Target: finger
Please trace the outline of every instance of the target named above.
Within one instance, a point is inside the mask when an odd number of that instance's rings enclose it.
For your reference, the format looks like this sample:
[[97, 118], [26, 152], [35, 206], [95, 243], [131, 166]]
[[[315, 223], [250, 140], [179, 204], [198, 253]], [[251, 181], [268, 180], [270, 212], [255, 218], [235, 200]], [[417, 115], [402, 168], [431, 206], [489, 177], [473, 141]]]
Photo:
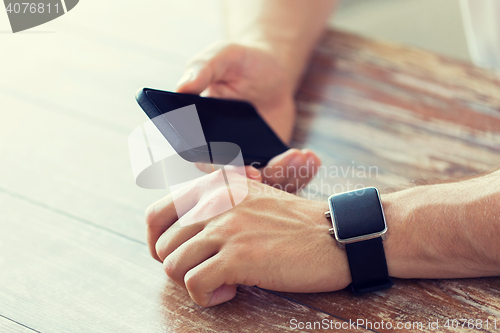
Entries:
[[238, 69], [241, 65], [241, 48], [234, 45], [228, 45], [224, 43], [216, 43], [204, 51], [190, 62], [183, 76], [177, 86], [177, 92], [195, 94], [208, 93], [211, 97], [228, 98], [235, 98], [234, 94], [231, 90], [226, 88], [227, 83], [239, 77], [240, 73]]
[[207, 305], [208, 307], [217, 305], [228, 301], [232, 299], [236, 296], [237, 290], [237, 286], [236, 284], [230, 285], [224, 284], [219, 287], [215, 290], [212, 293], [211, 299]]
[[212, 84], [221, 74], [227, 61], [224, 61], [224, 44], [218, 43], [210, 46], [189, 62], [183, 76], [178, 82], [176, 91], [181, 93], [200, 94]]
[[299, 149], [290, 149], [285, 152], [272, 158], [265, 167], [261, 170], [263, 181], [271, 185], [277, 185], [287, 182], [289, 176], [305, 164], [306, 158]]
[[145, 215], [146, 215], [147, 235], [147, 241], [150, 254], [155, 259], [162, 262], [158, 256], [155, 247], [156, 242], [162, 233], [172, 224], [178, 219], [177, 214], [173, 202], [172, 196], [169, 195], [164, 198], [154, 203], [147, 208]]
[[156, 250], [156, 243], [160, 236], [172, 225], [189, 210], [195, 206], [199, 199], [199, 194], [196, 190], [196, 182], [193, 183], [180, 189], [175, 192], [170, 194], [148, 207], [146, 211], [147, 241], [150, 254], [155, 259], [161, 262], [163, 261], [158, 256]]
[[217, 254], [189, 270], [185, 275], [185, 284], [191, 298], [198, 304], [205, 307], [213, 306], [230, 300], [235, 297], [237, 288], [235, 284], [228, 285], [227, 282], [229, 277], [227, 273], [226, 265], [221, 264], [220, 256]]
[[189, 240], [203, 230], [206, 224], [200, 223], [196, 223], [181, 227], [178, 221], [170, 227], [164, 231], [158, 239], [155, 246], [156, 253], [159, 259], [163, 262], [166, 257], [168, 256], [184, 243]]
[[293, 183], [294, 186], [289, 188], [294, 192], [296, 192], [303, 188], [313, 179], [321, 165], [321, 159], [313, 152], [307, 149], [303, 149], [301, 152], [305, 160], [305, 164], [297, 170], [295, 182], [290, 177], [288, 181], [290, 185]]
[[228, 166], [226, 165], [217, 164], [203, 163], [195, 163], [195, 166], [201, 171], [206, 173], [210, 173], [223, 168]]
[[195, 163], [195, 166], [201, 171], [206, 173], [210, 173], [216, 170], [213, 164], [205, 163]]
[[200, 264], [214, 255], [220, 250], [221, 242], [202, 236], [202, 234], [198, 234], [198, 235], [190, 239], [182, 244], [166, 257], [163, 263], [166, 274], [175, 282], [180, 286], [186, 289], [184, 278], [187, 272], [196, 266]]
[[252, 166], [245, 166], [245, 171], [247, 178], [258, 181], [258, 182], [262, 182], [262, 176], [260, 171], [254, 167]]
[[310, 178], [314, 177], [321, 166], [322, 163], [320, 158], [317, 154], [312, 151], [308, 149], [303, 149], [302, 151], [305, 156], [306, 156], [308, 165], [312, 166], [311, 167], [311, 176]]
[[289, 149], [288, 151], [275, 157], [269, 161], [268, 165], [262, 169], [261, 173], [262, 173], [263, 182], [281, 189], [288, 192], [295, 192], [303, 187], [313, 178], [322, 162], [315, 153], [307, 149], [302, 150], [294, 149]]
[[177, 85], [176, 91], [180, 93], [186, 93], [199, 95], [203, 91], [214, 81], [214, 72], [210, 62], [197, 62], [190, 65], [186, 70], [183, 76], [179, 81]]
[[[214, 165], [215, 164], [200, 163], [195, 163], [195, 166], [201, 171], [207, 173], [211, 173], [222, 168], [226, 169], [226, 171], [231, 171], [228, 169], [232, 166]], [[246, 177], [257, 181], [262, 182], [262, 178], [261, 174], [259, 170], [252, 166], [244, 166], [244, 171], [246, 175]], [[244, 174], [237, 171], [239, 173], [243, 175]], [[240, 168], [239, 166], [235, 168]]]

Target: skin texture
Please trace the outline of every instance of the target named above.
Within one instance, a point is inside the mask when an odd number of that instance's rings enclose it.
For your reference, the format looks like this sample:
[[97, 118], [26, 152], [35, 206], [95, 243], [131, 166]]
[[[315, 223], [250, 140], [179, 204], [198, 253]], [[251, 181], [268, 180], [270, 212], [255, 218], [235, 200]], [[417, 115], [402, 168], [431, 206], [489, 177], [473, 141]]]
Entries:
[[[263, 184], [256, 180], [250, 180], [240, 175], [239, 181], [231, 186], [232, 193], [248, 190], [248, 196], [236, 207], [218, 216], [183, 227], [187, 219], [192, 218], [189, 213], [177, 218], [175, 206], [170, 195], [151, 206], [146, 213], [149, 249], [154, 257], [162, 262], [167, 275], [188, 291], [195, 302], [203, 306], [211, 306], [234, 298], [238, 284], [260, 287], [279, 291], [302, 292], [314, 292], [342, 289], [350, 283], [347, 259], [328, 232], [331, 224], [323, 215], [328, 208], [326, 202], [310, 201]], [[220, 177], [219, 170], [204, 177], [205, 179], [185, 193], [185, 200], [191, 201], [192, 211], [202, 213], [214, 209], [227, 193], [225, 183], [214, 181]], [[210, 188], [210, 195], [205, 195], [205, 189]]]
[[500, 170], [483, 176], [459, 182], [422, 186], [382, 196], [389, 229], [388, 239], [385, 243], [389, 272], [393, 276], [403, 278], [462, 278], [500, 275], [500, 204]]
[[[168, 196], [149, 207], [146, 213], [149, 249], [152, 255], [163, 264], [166, 274], [174, 281], [189, 292], [192, 299], [201, 306], [212, 306], [233, 299], [238, 284], [288, 292], [319, 292], [343, 289], [351, 282], [345, 251], [340, 249], [328, 232], [331, 222], [323, 215], [328, 209], [327, 203], [304, 199], [261, 183], [259, 179], [247, 179], [243, 176], [230, 188], [234, 193], [248, 189], [248, 196], [236, 207], [217, 216], [180, 228], [181, 223], [216, 207], [227, 191], [224, 183], [215, 183], [220, 171], [215, 171], [184, 192], [184, 199], [191, 207], [185, 215], [177, 216], [172, 196]], [[500, 171], [485, 176], [461, 182], [417, 187], [381, 196], [388, 227], [388, 234], [384, 246], [390, 275], [399, 278], [449, 278], [491, 276], [500, 275], [500, 246], [497, 241], [500, 236]]]

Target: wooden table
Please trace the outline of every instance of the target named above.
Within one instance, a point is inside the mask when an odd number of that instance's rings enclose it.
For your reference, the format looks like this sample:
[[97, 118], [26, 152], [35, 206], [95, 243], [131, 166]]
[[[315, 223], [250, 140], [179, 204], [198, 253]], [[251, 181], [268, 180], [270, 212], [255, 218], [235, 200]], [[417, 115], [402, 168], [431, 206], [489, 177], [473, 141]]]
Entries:
[[[61, 23], [50, 26], [56, 33], [0, 35], [2, 45], [0, 87], [0, 292], [0, 332], [273, 332], [293, 330], [292, 319], [303, 322], [331, 321], [333, 327], [361, 319], [375, 323], [383, 321], [386, 328], [334, 330], [330, 331], [418, 332], [417, 327], [389, 331], [387, 324], [422, 322], [425, 331], [429, 322], [439, 322], [441, 332], [454, 331], [443, 327], [447, 319], [489, 320], [489, 332], [500, 331], [500, 278], [457, 280], [395, 280], [394, 289], [354, 298], [348, 291], [316, 294], [285, 294], [249, 287], [241, 287], [235, 299], [222, 305], [206, 309], [195, 305], [186, 293], [168, 279], [159, 264], [149, 257], [145, 244], [143, 213], [148, 204], [162, 196], [162, 192], [144, 190], [134, 186], [128, 159], [127, 135], [145, 119], [133, 100], [134, 91], [142, 86], [170, 89], [181, 73], [184, 61], [211, 40], [203, 33], [185, 38], [204, 41], [187, 46], [175, 33], [166, 37], [170, 44], [159, 46], [140, 24], [124, 14], [124, 8], [117, 8], [116, 18], [126, 31], [105, 24], [111, 9], [94, 14], [83, 2]], [[484, 70], [421, 50], [369, 40], [341, 32], [329, 31], [317, 47], [298, 95], [299, 114], [293, 146], [311, 148], [320, 154], [325, 166], [338, 168], [339, 176], [319, 175], [302, 195], [323, 196], [319, 192], [338, 191], [358, 184], [386, 189], [424, 181], [469, 175], [500, 165], [500, 80]], [[182, 25], [182, 15], [176, 12], [174, 2], [169, 2], [171, 11], [164, 11], [165, 21], [158, 21], [157, 31]], [[212, 23], [202, 8], [191, 14], [208, 26]], [[95, 15], [100, 30], [86, 23], [89, 15]], [[136, 16], [155, 14], [141, 7], [137, 9]]]

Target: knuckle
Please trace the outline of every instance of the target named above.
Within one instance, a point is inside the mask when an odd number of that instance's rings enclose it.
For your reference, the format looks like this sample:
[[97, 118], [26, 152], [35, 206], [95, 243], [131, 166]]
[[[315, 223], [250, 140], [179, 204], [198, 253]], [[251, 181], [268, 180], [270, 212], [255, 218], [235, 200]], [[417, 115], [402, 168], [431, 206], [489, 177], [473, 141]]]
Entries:
[[228, 198], [228, 190], [224, 183], [224, 187], [218, 187], [213, 190], [213, 198], [217, 200], [221, 200], [227, 198]]
[[218, 169], [212, 172], [207, 176], [206, 176], [208, 180], [212, 186], [216, 185], [220, 185], [222, 184], [224, 179], [223, 176], [222, 169]]
[[157, 217], [157, 213], [156, 204], [152, 204], [146, 209], [145, 214], [145, 219], [146, 225], [151, 226], [155, 225]]
[[246, 272], [253, 269], [256, 266], [265, 268], [268, 264], [269, 260], [268, 254], [269, 252], [264, 245], [262, 248], [255, 248], [255, 242], [250, 239], [244, 239], [239, 245], [234, 247], [230, 256], [230, 260], [236, 264], [239, 272]]
[[241, 218], [241, 212], [235, 212], [232, 208], [229, 212], [225, 212], [225, 216], [217, 221], [216, 228], [207, 228], [209, 235], [215, 239], [223, 239], [227, 240], [232, 239], [236, 236], [241, 233], [244, 227], [244, 219]]
[[205, 197], [209, 197], [212, 199], [219, 200], [223, 198], [227, 198], [229, 193], [225, 182], [222, 174], [220, 170], [218, 170], [204, 177], [207, 177], [206, 182], [202, 182], [199, 184], [208, 190], [203, 193]]

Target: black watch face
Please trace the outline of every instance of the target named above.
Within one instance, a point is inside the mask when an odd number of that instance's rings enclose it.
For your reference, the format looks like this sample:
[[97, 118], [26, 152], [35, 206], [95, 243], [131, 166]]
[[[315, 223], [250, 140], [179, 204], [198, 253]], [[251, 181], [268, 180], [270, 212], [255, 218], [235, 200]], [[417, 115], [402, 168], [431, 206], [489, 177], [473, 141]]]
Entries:
[[363, 236], [376, 233], [380, 233], [385, 230], [386, 225], [378, 192], [376, 188], [371, 187], [349, 192], [339, 194], [330, 197], [330, 205], [333, 214], [334, 224], [336, 228], [338, 240], [347, 240], [351, 238]]

